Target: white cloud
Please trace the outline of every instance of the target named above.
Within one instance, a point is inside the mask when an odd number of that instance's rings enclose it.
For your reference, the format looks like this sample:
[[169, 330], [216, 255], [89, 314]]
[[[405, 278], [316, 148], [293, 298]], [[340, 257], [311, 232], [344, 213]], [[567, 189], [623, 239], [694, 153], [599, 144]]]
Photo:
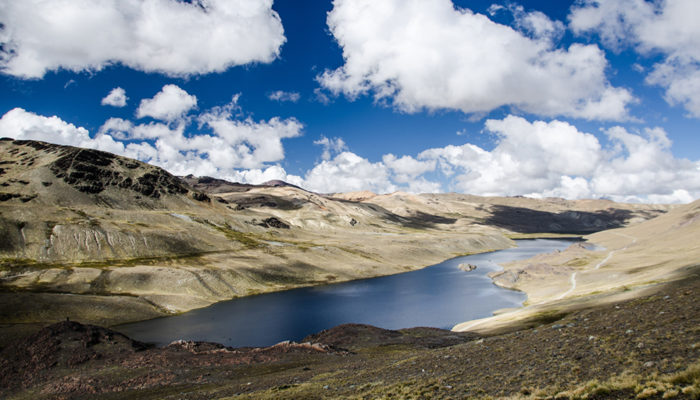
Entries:
[[573, 8], [569, 17], [571, 29], [576, 33], [596, 32], [606, 45], [617, 51], [630, 45], [643, 55], [653, 56], [658, 52], [664, 55], [664, 59], [655, 65], [647, 79], [648, 83], [666, 88], [666, 99], [671, 105], [680, 104], [694, 117], [700, 117], [700, 37], [700, 25], [696, 21], [700, 11], [700, 3], [696, 0], [670, 0], [649, 2], [644, 0], [584, 0], [581, 5]]
[[88, 1], [60, 0], [0, 0], [0, 24], [4, 27], [0, 32], [0, 68], [4, 73], [23, 78], [42, 78], [47, 71], [63, 69], [75, 71], [96, 71], [113, 64], [121, 64], [141, 71], [162, 73], [172, 76], [185, 76], [223, 71], [232, 66], [258, 62], [271, 62], [278, 56], [285, 37], [279, 16], [272, 8], [273, 0], [212, 0], [187, 2], [175, 0], [110, 0]]
[[385, 154], [382, 159], [383, 163], [393, 172], [395, 181], [401, 183], [411, 183], [415, 181], [417, 177], [431, 171], [434, 171], [436, 167], [436, 160], [420, 161], [406, 155], [399, 158], [392, 154]]
[[109, 135], [98, 135], [94, 138], [90, 137], [86, 129], [64, 121], [57, 116], [45, 117], [25, 110], [21, 108], [14, 108], [0, 118], [0, 137], [9, 137], [24, 140], [35, 140], [80, 147], [91, 148], [121, 154], [125, 152], [124, 144], [116, 141]]
[[373, 163], [351, 152], [346, 151], [339, 154], [331, 160], [325, 160], [318, 164], [314, 168], [307, 172], [303, 180], [302, 186], [310, 190], [324, 193], [343, 192], [369, 190], [379, 194], [396, 191], [396, 186], [390, 182], [388, 168], [380, 162]]
[[684, 63], [676, 59], [657, 64], [654, 68], [652, 72], [647, 78], [648, 83], [661, 86], [666, 88], [665, 99], [670, 105], [682, 105], [694, 118], [700, 118], [700, 58], [692, 63]]
[[506, 10], [506, 7], [498, 4], [492, 4], [487, 10], [487, 13], [488, 11], [489, 15], [494, 16], [500, 12]]
[[[372, 162], [350, 151], [343, 151], [333, 157], [324, 158], [321, 162], [317, 164], [302, 177], [294, 176], [286, 176], [289, 182], [313, 191], [324, 193], [346, 192], [367, 190], [377, 193], [387, 193], [399, 190], [415, 193], [436, 193], [442, 191], [442, 185], [437, 182], [430, 181], [420, 175], [435, 169], [436, 162], [431, 160], [425, 161], [419, 161], [409, 156], [403, 156], [399, 158], [391, 154], [385, 155], [382, 162]], [[333, 144], [333, 139], [323, 138], [320, 142], [324, 145]], [[348, 148], [342, 143], [341, 149]]]
[[261, 184], [273, 180], [280, 180], [303, 187], [303, 181], [301, 177], [288, 174], [280, 165], [275, 165], [262, 169], [255, 169], [239, 170], [235, 171], [231, 174], [221, 177], [230, 181], [254, 184]]
[[700, 197], [700, 163], [674, 157], [670, 150], [671, 142], [661, 128], [645, 129], [643, 133], [632, 133], [621, 127], [614, 127], [606, 131], [611, 145], [604, 149], [595, 136], [582, 132], [568, 123], [555, 120], [550, 122], [538, 121], [530, 122], [520, 117], [509, 116], [501, 120], [487, 120], [485, 127], [499, 137], [498, 145], [490, 152], [472, 144], [429, 149], [417, 155], [420, 160], [436, 160], [444, 174], [452, 176], [454, 188], [461, 192], [484, 195], [526, 195], [536, 197], [554, 196], [569, 198], [594, 198], [607, 197], [620, 201], [648, 202], [663, 199], [677, 202]]
[[99, 129], [98, 134], [103, 135], [108, 135], [120, 140], [125, 140], [129, 138], [133, 129], [133, 125], [130, 121], [119, 118], [109, 118]]
[[324, 136], [323, 135], [320, 139], [313, 142], [315, 145], [319, 145], [323, 147], [322, 160], [330, 160], [332, 156], [342, 152], [349, 149], [345, 143], [342, 138], [335, 137], [330, 139]]
[[150, 117], [165, 121], [173, 121], [181, 117], [189, 111], [197, 106], [197, 97], [189, 94], [178, 86], [171, 84], [167, 84], [152, 99], [142, 99], [136, 113], [137, 118]]
[[[281, 139], [297, 137], [302, 134], [303, 125], [295, 119], [287, 119], [273, 118], [267, 121], [255, 121], [250, 118], [236, 119], [232, 112], [239, 109], [236, 102], [239, 96], [234, 96], [232, 102], [223, 107], [215, 107], [197, 116], [198, 129], [207, 128], [212, 132], [186, 133], [190, 120], [180, 119], [170, 123], [152, 122], [135, 125], [129, 121], [117, 118], [108, 119], [99, 130], [99, 134], [110, 135], [121, 140], [127, 140], [138, 143], [140, 147], [133, 147], [133, 151], [137, 151], [139, 159], [162, 167], [176, 174], [189, 174], [228, 177], [233, 176], [243, 179], [255, 179], [256, 175], [252, 172], [243, 175], [239, 169], [269, 169], [269, 163], [280, 161], [285, 157]], [[266, 173], [271, 174], [273, 169]]]
[[[565, 31], [565, 25], [560, 21], [553, 21], [545, 14], [539, 11], [526, 12], [523, 6], [512, 3], [508, 5], [508, 10], [513, 14], [515, 26], [522, 32], [535, 39], [543, 39], [553, 42], [560, 39], [563, 35]], [[489, 10], [490, 15], [494, 15], [494, 13], [497, 9], [490, 7]]]
[[[644, 201], [650, 198], [668, 198], [679, 195], [683, 192], [690, 193], [696, 198], [700, 197], [700, 163], [674, 157], [670, 151], [671, 143], [663, 129], [659, 128], [645, 129], [643, 134], [632, 133], [621, 127], [614, 127], [607, 130], [606, 133], [615, 146], [605, 162], [598, 167], [590, 181], [593, 192], [610, 194], [613, 198], [629, 201]], [[677, 201], [684, 200], [678, 197]]]
[[280, 161], [285, 157], [281, 139], [297, 137], [302, 134], [303, 124], [293, 118], [282, 120], [276, 117], [269, 120], [256, 122], [249, 118], [243, 120], [233, 119], [232, 110], [236, 107], [237, 95], [228, 106], [215, 108], [203, 114], [198, 117], [199, 123], [212, 129], [216, 136], [211, 140], [202, 137], [199, 144], [200, 148], [206, 148], [210, 159], [218, 168], [259, 168], [266, 163]]
[[291, 102], [295, 103], [300, 100], [301, 96], [298, 92], [287, 92], [279, 90], [269, 94], [268, 97], [271, 100], [281, 102]]
[[120, 87], [115, 87], [117, 88], [112, 89], [108, 95], [101, 100], [101, 105], [108, 105], [116, 107], [122, 107], [126, 106], [128, 98], [124, 89]]
[[92, 138], [86, 129], [66, 122], [55, 116], [45, 117], [17, 108], [6, 113], [0, 120], [0, 135], [20, 139], [40, 140], [54, 143], [98, 149], [138, 159], [164, 168], [172, 173], [179, 175], [191, 174], [233, 178], [245, 182], [257, 183], [273, 179], [302, 179], [288, 174], [278, 165], [269, 165], [285, 158], [281, 139], [296, 137], [302, 135], [303, 125], [295, 119], [272, 118], [266, 121], [255, 121], [251, 118], [237, 119], [232, 114], [232, 110], [240, 110], [236, 103], [238, 96], [234, 96], [231, 103], [223, 107], [215, 107], [198, 116], [198, 129], [189, 129], [192, 119], [180, 119], [166, 123], [154, 121], [138, 124], [119, 118], [109, 118]]
[[274, 179], [280, 179], [321, 193], [367, 190], [384, 193], [402, 190], [413, 192], [440, 192], [443, 188], [440, 182], [426, 179], [425, 174], [444, 174], [450, 190], [481, 195], [525, 195], [535, 197], [553, 196], [569, 198], [611, 198], [618, 201], [649, 202], [688, 202], [700, 197], [700, 162], [675, 158], [671, 152], [671, 142], [662, 128], [648, 128], [638, 133], [618, 126], [605, 130], [609, 144], [604, 148], [595, 136], [581, 131], [569, 123], [558, 121], [528, 121], [520, 117], [510, 116], [500, 120], [487, 120], [484, 127], [499, 138], [496, 147], [489, 151], [469, 143], [425, 150], [416, 156], [387, 154], [378, 162], [372, 162], [352, 152], [338, 138], [319, 140], [321, 145], [345, 150], [320, 162], [301, 176], [288, 174], [277, 162], [285, 157], [281, 139], [299, 136], [303, 127], [296, 119], [259, 121], [235, 119], [230, 112], [237, 108], [235, 96], [231, 104], [210, 110], [199, 117], [199, 128], [210, 128], [212, 133], [186, 132], [189, 121], [167, 124], [156, 122], [135, 125], [129, 121], [117, 118], [108, 119], [93, 138], [86, 129], [66, 122], [55, 116], [46, 117], [18, 108], [11, 110], [0, 118], [0, 137], [37, 140], [102, 150], [134, 158], [160, 166], [177, 175], [204, 175], [250, 183], [260, 183]]
[[405, 191], [411, 193], [443, 193], [442, 186], [439, 182], [430, 181], [422, 177], [416, 179], [409, 182], [407, 188], [400, 188], [399, 190]]
[[587, 175], [593, 171], [600, 158], [600, 145], [593, 135], [580, 133], [575, 127], [565, 122], [555, 121], [549, 123], [541, 121], [531, 123], [519, 117], [510, 116], [502, 120], [486, 120], [486, 128], [498, 136], [499, 142], [495, 149], [490, 152], [471, 144], [426, 150], [418, 155], [419, 160], [437, 160], [443, 171], [457, 174], [454, 178], [456, 189], [468, 193], [487, 195], [516, 195], [540, 193], [559, 184], [562, 175]]
[[512, 106], [524, 111], [548, 116], [561, 115], [591, 119], [617, 120], [628, 118], [626, 106], [635, 99], [626, 89], [612, 87], [604, 74], [608, 64], [603, 53], [597, 46], [573, 44], [566, 49], [554, 48], [551, 39], [560, 33], [561, 24], [548, 19], [543, 13], [523, 13], [520, 24], [529, 36], [468, 10], [456, 9], [450, 0], [336, 0], [328, 18], [328, 26], [343, 50], [344, 65], [336, 70], [327, 70], [317, 78], [324, 87], [335, 94], [344, 94], [351, 98], [372, 93], [379, 102], [389, 102], [402, 111], [415, 112], [425, 109], [454, 109], [469, 113], [487, 112], [502, 106]]
[[329, 96], [325, 94], [321, 88], [315, 88], [314, 90], [315, 100], [324, 105], [329, 105], [332, 101], [329, 97]]

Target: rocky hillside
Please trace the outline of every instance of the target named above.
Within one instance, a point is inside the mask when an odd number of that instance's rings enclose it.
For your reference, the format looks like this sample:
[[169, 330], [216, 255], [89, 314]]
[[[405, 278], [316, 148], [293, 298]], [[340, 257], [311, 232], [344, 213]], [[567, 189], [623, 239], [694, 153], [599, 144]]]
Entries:
[[1, 165], [0, 170], [0, 234], [4, 239], [0, 245], [0, 255], [6, 263], [18, 260], [29, 262], [79, 262], [109, 259], [158, 256], [206, 251], [212, 249], [212, 244], [197, 240], [185, 230], [162, 229], [167, 221], [149, 223], [145, 216], [172, 209], [202, 209], [210, 200], [208, 196], [191, 188], [181, 180], [159, 168], [104, 152], [33, 141], [13, 141], [5, 139], [0, 142]]
[[[320, 195], [279, 181], [261, 185], [244, 185], [206, 177], [175, 177], [160, 168], [100, 151], [37, 142], [0, 139], [0, 305], [0, 323], [40, 324], [70, 316], [88, 321], [109, 324], [179, 312], [239, 296], [303, 286], [397, 273], [417, 269], [460, 254], [512, 247], [510, 238], [543, 234], [588, 232], [632, 224], [667, 211], [666, 206], [620, 204], [603, 201], [565, 201], [560, 199], [490, 198], [453, 194], [433, 195], [390, 194], [353, 197]], [[90, 308], [82, 303], [102, 305]]]
[[532, 327], [494, 336], [459, 333], [430, 328], [416, 328], [393, 331], [362, 325], [342, 325], [305, 338], [301, 343], [282, 343], [266, 348], [228, 348], [212, 343], [178, 341], [161, 348], [150, 348], [107, 329], [70, 322], [61, 322], [0, 349], [0, 396], [13, 399], [98, 398], [121, 399], [454, 399], [700, 399], [700, 346], [698, 342], [700, 319], [698, 296], [700, 281], [697, 269], [681, 280], [658, 286], [654, 293], [635, 299], [554, 316], [541, 317]]

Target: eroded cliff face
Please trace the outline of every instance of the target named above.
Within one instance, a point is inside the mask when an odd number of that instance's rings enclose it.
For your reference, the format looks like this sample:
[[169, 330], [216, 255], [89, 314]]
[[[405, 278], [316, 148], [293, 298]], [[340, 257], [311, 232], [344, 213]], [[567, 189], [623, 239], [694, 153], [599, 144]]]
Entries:
[[[486, 198], [454, 194], [416, 195], [397, 193], [391, 195], [351, 197], [321, 195], [275, 181], [269, 185], [241, 185], [212, 178], [176, 177], [160, 168], [100, 151], [37, 142], [2, 139], [0, 145], [0, 283], [5, 290], [21, 291], [27, 296], [38, 293], [71, 294], [139, 299], [139, 307], [150, 307], [157, 313], [182, 311], [238, 296], [296, 287], [397, 273], [424, 267], [457, 255], [512, 247], [510, 236], [533, 232], [525, 228], [533, 218], [546, 220], [535, 228], [536, 232], [589, 232], [653, 217], [665, 211], [666, 207], [605, 202], [569, 202], [558, 199]], [[33, 318], [31, 311], [21, 318]]]

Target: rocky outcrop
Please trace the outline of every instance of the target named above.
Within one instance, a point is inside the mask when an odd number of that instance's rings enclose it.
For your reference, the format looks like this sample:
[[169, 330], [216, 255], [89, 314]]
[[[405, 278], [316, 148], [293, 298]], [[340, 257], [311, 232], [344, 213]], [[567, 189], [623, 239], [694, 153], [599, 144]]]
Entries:
[[458, 265], [458, 269], [463, 270], [461, 271], [469, 272], [474, 270], [477, 269], [477, 266], [472, 264], [467, 263], [463, 263]]
[[270, 217], [260, 222], [258, 225], [267, 228], [291, 229], [290, 228], [289, 224], [283, 222], [277, 218], [275, 217]]
[[117, 360], [129, 354], [147, 349], [148, 345], [131, 339], [120, 333], [94, 325], [84, 325], [77, 322], [65, 321], [47, 327], [19, 342], [7, 347], [1, 352], [0, 363], [0, 387], [26, 387], [32, 385], [35, 380], [39, 379], [49, 370], [64, 368], [73, 368], [93, 360], [106, 359]]
[[180, 178], [180, 179], [193, 188], [199, 191], [211, 194], [216, 194], [238, 192], [246, 192], [253, 188], [259, 187], [258, 185], [242, 184], [206, 176], [202, 177], [197, 177], [193, 175], [188, 175]]
[[109, 187], [116, 187], [133, 191], [147, 197], [158, 199], [162, 194], [180, 195], [189, 191], [178, 178], [159, 168], [147, 167], [141, 163], [96, 150], [64, 147], [60, 150], [62, 155], [49, 166], [52, 172], [67, 183], [82, 192], [95, 194], [100, 193]]

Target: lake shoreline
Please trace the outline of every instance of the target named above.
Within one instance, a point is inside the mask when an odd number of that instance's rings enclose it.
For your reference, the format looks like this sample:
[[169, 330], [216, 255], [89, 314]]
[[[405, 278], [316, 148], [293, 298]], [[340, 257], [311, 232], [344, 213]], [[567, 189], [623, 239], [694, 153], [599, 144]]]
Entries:
[[[572, 239], [547, 239], [517, 241], [517, 247], [451, 258], [418, 270], [398, 274], [295, 289], [245, 297], [223, 302], [175, 316], [112, 327], [138, 340], [166, 344], [177, 339], [218, 342], [230, 346], [263, 346], [286, 340], [297, 340], [310, 333], [346, 323], [358, 323], [371, 325], [386, 329], [401, 329], [416, 326], [430, 326], [448, 330], [460, 319], [470, 315], [489, 315], [495, 310], [520, 306], [525, 299], [523, 292], [498, 288], [488, 274], [501, 268], [496, 264], [512, 259], [518, 259], [569, 246]], [[276, 336], [267, 341], [245, 342], [242, 338], [252, 330], [261, 330], [250, 340], [262, 340], [273, 329]], [[458, 265], [464, 262], [479, 264], [476, 271], [467, 272], [459, 270]], [[305, 321], [303, 329], [295, 326], [289, 328], [285, 324], [289, 318]], [[239, 323], [252, 326], [238, 333], [221, 334], [230, 331]], [[477, 299], [487, 295], [490, 300], [482, 306]], [[211, 324], [234, 327], [216, 330]], [[284, 312], [278, 315], [278, 308], [283, 308]], [[433, 291], [433, 287], [440, 288], [438, 292]], [[219, 315], [226, 316], [221, 322]], [[371, 314], [365, 310], [374, 310]]]

